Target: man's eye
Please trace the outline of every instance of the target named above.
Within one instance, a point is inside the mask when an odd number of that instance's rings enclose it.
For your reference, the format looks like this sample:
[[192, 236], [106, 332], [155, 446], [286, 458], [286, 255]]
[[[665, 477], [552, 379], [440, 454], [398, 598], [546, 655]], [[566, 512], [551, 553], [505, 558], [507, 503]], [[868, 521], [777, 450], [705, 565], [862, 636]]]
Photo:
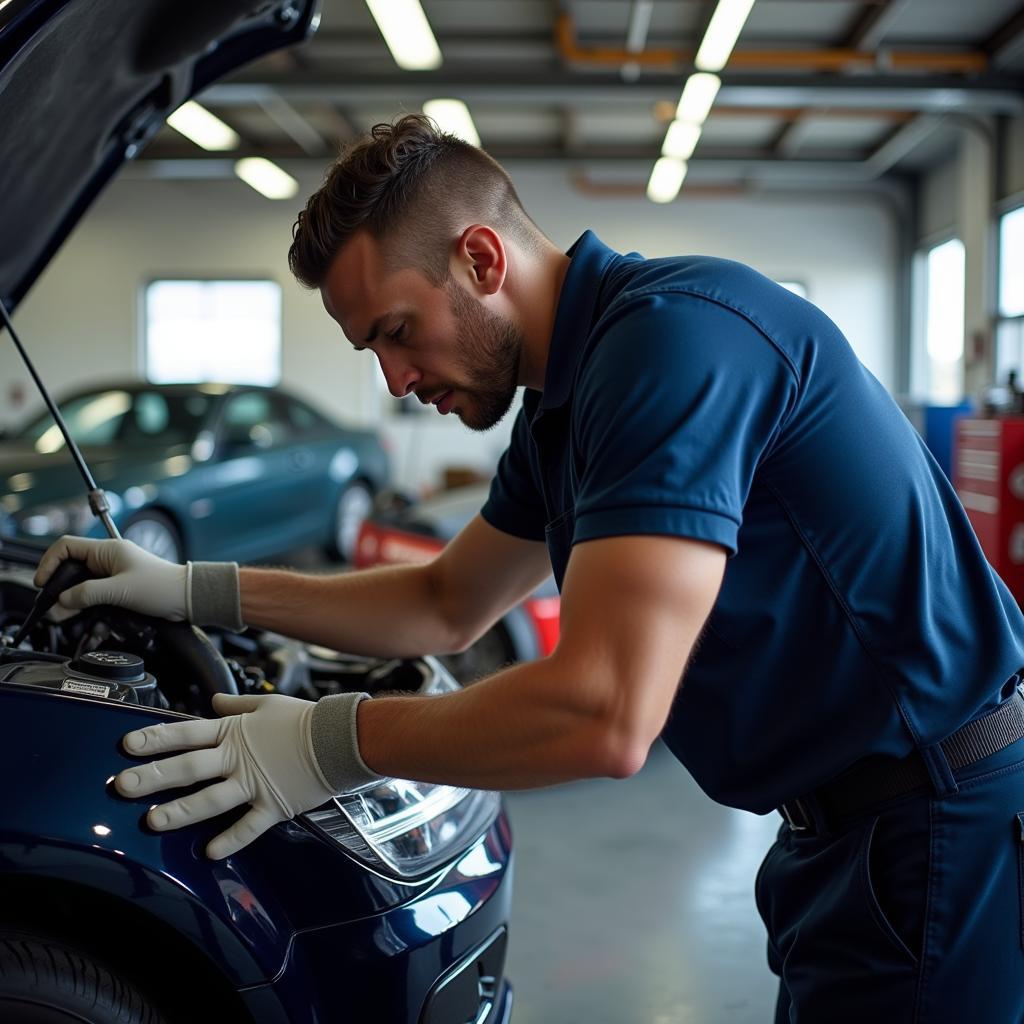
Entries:
[[405, 324], [403, 323], [389, 333], [388, 337], [395, 341], [401, 340], [401, 338], [405, 331]]

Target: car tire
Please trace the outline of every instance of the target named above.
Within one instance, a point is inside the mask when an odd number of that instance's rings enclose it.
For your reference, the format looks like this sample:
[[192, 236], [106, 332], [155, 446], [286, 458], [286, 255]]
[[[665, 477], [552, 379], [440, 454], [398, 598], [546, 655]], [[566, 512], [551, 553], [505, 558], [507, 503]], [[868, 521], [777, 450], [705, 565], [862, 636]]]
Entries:
[[34, 1024], [167, 1024], [167, 1017], [135, 985], [86, 952], [49, 937], [5, 928], [0, 931], [0, 1007], [5, 1021]]
[[465, 685], [501, 670], [516, 661], [516, 655], [509, 634], [501, 623], [497, 623], [464, 652], [441, 656], [440, 660], [460, 683]]
[[147, 551], [169, 561], [181, 564], [185, 561], [184, 545], [179, 531], [175, 523], [165, 514], [157, 510], [148, 510], [132, 518], [122, 531], [124, 539], [131, 540]]
[[374, 493], [365, 482], [356, 480], [347, 485], [338, 497], [332, 522], [332, 529], [327, 551], [330, 557], [348, 563], [354, 561], [359, 530], [362, 523], [371, 513], [374, 503]]

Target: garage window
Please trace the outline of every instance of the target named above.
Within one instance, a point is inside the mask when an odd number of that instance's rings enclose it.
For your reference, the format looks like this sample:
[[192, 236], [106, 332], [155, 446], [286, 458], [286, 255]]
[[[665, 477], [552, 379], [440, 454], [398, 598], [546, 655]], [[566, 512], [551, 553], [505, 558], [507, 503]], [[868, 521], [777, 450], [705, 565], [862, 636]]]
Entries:
[[999, 224], [999, 290], [996, 338], [997, 382], [1005, 383], [1009, 370], [1017, 370], [1019, 379], [1024, 368], [1024, 207], [1019, 207], [1003, 215]]
[[937, 404], [953, 404], [960, 401], [963, 395], [963, 363], [965, 320], [965, 250], [961, 239], [953, 238], [935, 245], [919, 253], [915, 261], [916, 335], [913, 366], [913, 390], [917, 396], [927, 402]]
[[154, 280], [146, 286], [144, 302], [144, 374], [153, 383], [191, 382], [219, 382], [276, 385], [281, 379], [281, 288], [274, 280], [177, 280]]

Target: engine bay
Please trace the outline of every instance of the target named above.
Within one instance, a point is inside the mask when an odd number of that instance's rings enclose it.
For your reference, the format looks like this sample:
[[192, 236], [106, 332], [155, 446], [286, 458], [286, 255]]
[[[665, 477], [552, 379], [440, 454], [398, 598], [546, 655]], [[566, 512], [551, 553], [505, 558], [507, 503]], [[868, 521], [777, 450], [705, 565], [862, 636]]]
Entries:
[[240, 633], [218, 630], [203, 631], [182, 623], [167, 623], [110, 606], [98, 606], [73, 614], [48, 615], [36, 624], [16, 649], [10, 640], [27, 617], [38, 592], [32, 582], [34, 568], [0, 560], [0, 687], [49, 689], [65, 696], [112, 700], [203, 717], [212, 716], [209, 702], [213, 692], [252, 694], [280, 693], [310, 700], [341, 692], [421, 691], [435, 688], [439, 669], [433, 659], [379, 659], [344, 654], [256, 628]]

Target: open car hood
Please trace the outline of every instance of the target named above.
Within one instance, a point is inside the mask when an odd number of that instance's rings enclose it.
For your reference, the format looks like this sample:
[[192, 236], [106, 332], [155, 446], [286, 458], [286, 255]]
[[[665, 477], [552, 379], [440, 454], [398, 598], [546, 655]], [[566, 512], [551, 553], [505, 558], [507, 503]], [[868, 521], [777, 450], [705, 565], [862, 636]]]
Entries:
[[93, 200], [124, 161], [135, 157], [177, 107], [223, 75], [269, 52], [301, 41], [317, 27], [320, 0], [19, 0], [0, 0], [0, 217], [5, 242], [0, 249], [0, 297], [11, 309], [20, 301]]

